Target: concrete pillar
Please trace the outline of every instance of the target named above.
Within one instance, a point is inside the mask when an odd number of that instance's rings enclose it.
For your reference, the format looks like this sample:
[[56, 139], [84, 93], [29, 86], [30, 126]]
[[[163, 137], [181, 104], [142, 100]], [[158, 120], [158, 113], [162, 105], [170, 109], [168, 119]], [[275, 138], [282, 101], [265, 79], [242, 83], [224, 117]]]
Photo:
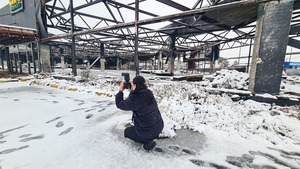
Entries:
[[1, 53], [0, 52], [1, 58], [1, 65], [3, 72], [4, 70], [4, 60], [5, 54], [5, 50], [0, 49], [2, 50], [0, 51]]
[[87, 56], [87, 68], [90, 68], [90, 56]]
[[28, 74], [31, 74], [31, 67], [29, 59], [29, 56], [28, 51], [29, 53], [28, 48], [28, 44], [26, 44], [26, 59], [28, 71]]
[[61, 59], [60, 65], [61, 63], [61, 67], [64, 71], [65, 67], [65, 62], [63, 54], [63, 48], [60, 48], [59, 50], [59, 54]]
[[121, 58], [117, 57], [117, 62], [116, 69], [119, 70], [120, 70], [120, 59]]
[[293, 0], [283, 0], [279, 1], [272, 1], [260, 4], [258, 10], [258, 18], [256, 26], [256, 33], [254, 42], [253, 55], [250, 73], [249, 90], [255, 93], [279, 93], [285, 56], [290, 26], [292, 11], [293, 13]]
[[180, 70], [181, 60], [179, 59], [181, 59], [180, 55], [178, 55], [177, 60], [177, 71], [179, 74]]
[[101, 58], [100, 61], [100, 63], [101, 71], [105, 71], [105, 62], [106, 62], [105, 58]]
[[34, 43], [31, 43], [31, 53], [33, 65], [34, 73], [36, 73], [36, 65], [35, 56], [34, 47]]
[[65, 63], [64, 56], [61, 56], [61, 68], [64, 69], [65, 69]]
[[105, 59], [105, 52], [104, 45], [105, 44], [101, 43], [100, 48], [100, 65], [101, 71], [104, 71], [105, 69], [105, 64], [106, 60]]
[[176, 55], [175, 50], [176, 50], [175, 47], [176, 35], [174, 34], [175, 35], [171, 35], [171, 47], [170, 45], [171, 53], [171, 57], [169, 58], [170, 60], [170, 73], [173, 74], [174, 74], [174, 63]]
[[20, 57], [19, 46], [18, 44], [17, 47], [16, 62], [17, 60], [16, 64], [17, 62], [17, 67], [15, 68], [19, 67], [19, 71], [22, 75], [22, 62]]
[[18, 73], [18, 67], [17, 54], [13, 53], [14, 59], [15, 72]]
[[7, 64], [7, 68], [9, 72], [13, 72], [13, 68], [11, 62], [12, 64], [9, 51], [9, 47], [5, 47], [5, 53]]
[[50, 48], [50, 68], [51, 72], [54, 72], [54, 65], [55, 67], [54, 60], [54, 48], [52, 48], [54, 47]]
[[162, 62], [163, 64], [162, 57], [162, 52], [159, 52], [158, 61], [158, 69], [161, 70], [162, 70]]
[[213, 60], [214, 61], [210, 61], [210, 72], [209, 73], [211, 74], [215, 72], [215, 61]]
[[51, 72], [50, 63], [50, 50], [49, 46], [44, 44], [40, 44], [40, 57], [41, 71], [45, 73], [49, 73]]
[[20, 61], [18, 61], [19, 68], [21, 75], [23, 73], [22, 66], [22, 62]]

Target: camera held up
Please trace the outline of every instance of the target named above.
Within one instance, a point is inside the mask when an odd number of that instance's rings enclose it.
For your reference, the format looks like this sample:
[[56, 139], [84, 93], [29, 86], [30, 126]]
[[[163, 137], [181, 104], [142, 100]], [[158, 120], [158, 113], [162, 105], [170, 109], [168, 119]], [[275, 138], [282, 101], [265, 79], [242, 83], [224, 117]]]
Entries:
[[124, 85], [124, 89], [130, 89], [131, 87], [131, 85], [130, 81], [129, 83], [130, 79], [129, 73], [123, 73], [120, 75], [124, 76], [124, 81], [125, 79]]

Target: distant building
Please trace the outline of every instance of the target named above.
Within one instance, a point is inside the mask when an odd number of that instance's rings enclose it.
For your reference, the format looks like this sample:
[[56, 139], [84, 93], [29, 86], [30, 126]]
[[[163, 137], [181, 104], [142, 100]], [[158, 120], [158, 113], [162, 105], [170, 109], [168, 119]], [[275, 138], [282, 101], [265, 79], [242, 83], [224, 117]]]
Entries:
[[300, 75], [300, 62], [284, 62], [284, 68], [285, 72], [289, 75]]

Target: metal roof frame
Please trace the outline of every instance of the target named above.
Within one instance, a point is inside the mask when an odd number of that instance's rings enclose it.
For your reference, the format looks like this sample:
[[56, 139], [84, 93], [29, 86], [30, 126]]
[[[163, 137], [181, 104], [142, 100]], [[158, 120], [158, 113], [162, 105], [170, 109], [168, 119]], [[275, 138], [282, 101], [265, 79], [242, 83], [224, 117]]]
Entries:
[[[135, 21], [127, 21], [126, 17], [123, 10], [135, 12], [135, 0], [129, 0], [125, 1], [119, 0], [80, 0], [86, 2], [71, 8], [70, 4], [71, 0], [45, 0], [44, 6], [47, 23], [47, 27], [52, 30], [57, 30], [62, 32], [62, 34], [54, 33], [52, 35], [50, 30], [48, 36], [37, 40], [33, 35], [26, 41], [30, 41], [40, 40], [53, 46], [60, 47], [64, 44], [66, 48], [70, 47], [72, 36], [75, 36], [76, 42], [76, 46], [81, 46], [96, 53], [93, 57], [99, 55], [100, 44], [105, 43], [106, 56], [114, 56], [131, 57], [135, 51], [135, 24], [138, 24], [138, 51], [139, 55], [155, 55], [160, 51], [169, 51], [171, 42], [170, 36], [176, 35], [176, 40], [175, 45], [177, 53], [184, 52], [204, 51], [215, 45], [220, 44], [221, 51], [222, 50], [251, 45], [250, 40], [255, 36], [255, 31], [256, 9], [259, 3], [270, 1], [271, 0], [247, 0], [243, 1], [233, 0], [194, 0], [194, 5], [187, 7], [184, 1], [174, 0], [156, 0], [157, 3], [167, 6], [179, 12], [161, 16], [159, 12], [154, 9], [138, 9], [137, 12], [141, 15], [147, 16], [147, 19], [143, 19]], [[294, 12], [291, 24], [291, 36], [297, 37], [300, 31], [300, 10], [299, 12], [300, 5], [299, 0], [295, 0]], [[83, 10], [96, 5], [105, 8], [109, 15], [105, 16], [96, 15]], [[165, 23], [169, 23], [168, 25], [160, 28], [151, 28], [151, 25]], [[82, 24], [75, 23], [74, 26], [71, 21], [75, 16]], [[78, 51], [77, 57], [82, 57], [87, 54]], [[137, 0], [139, 4], [149, 2], [146, 0]], [[90, 24], [90, 20], [98, 21], [95, 25]], [[74, 17], [71, 17], [71, 10]]]

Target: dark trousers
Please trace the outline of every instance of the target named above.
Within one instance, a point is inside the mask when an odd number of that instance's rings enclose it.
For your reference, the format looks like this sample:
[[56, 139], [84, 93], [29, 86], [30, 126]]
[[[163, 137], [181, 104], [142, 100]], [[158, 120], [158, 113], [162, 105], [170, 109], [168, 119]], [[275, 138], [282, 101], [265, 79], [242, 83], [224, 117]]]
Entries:
[[124, 132], [124, 137], [127, 138], [128, 138], [136, 142], [143, 143], [141, 144], [146, 144], [154, 140], [152, 139], [144, 139], [137, 135], [135, 130], [135, 126], [130, 126], [132, 127], [127, 127]]

